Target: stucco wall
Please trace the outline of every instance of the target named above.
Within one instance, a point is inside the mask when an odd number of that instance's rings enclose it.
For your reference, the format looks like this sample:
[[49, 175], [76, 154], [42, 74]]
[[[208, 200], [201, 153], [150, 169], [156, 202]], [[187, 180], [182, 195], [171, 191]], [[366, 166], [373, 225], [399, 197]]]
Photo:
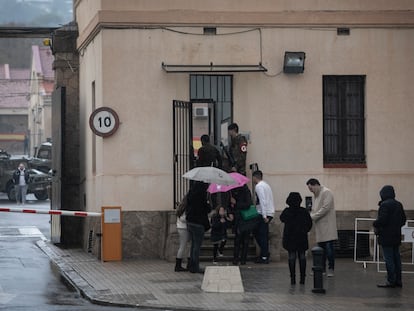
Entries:
[[[413, 29], [352, 29], [350, 36], [337, 36], [336, 30], [284, 29], [266, 29], [259, 31], [214, 36], [190, 35], [159, 29], [134, 29], [126, 30], [104, 29], [81, 54], [81, 103], [85, 144], [87, 208], [94, 211], [104, 205], [121, 205], [125, 211], [170, 210], [172, 205], [172, 99], [189, 99], [189, 79], [187, 74], [167, 74], [160, 68], [163, 61], [170, 64], [207, 64], [211, 61], [217, 64], [256, 64], [261, 60], [271, 76], [281, 72], [284, 50], [300, 50], [306, 52], [305, 73], [300, 75], [282, 74], [270, 77], [260, 73], [234, 73], [234, 120], [238, 122], [242, 131], [251, 131], [248, 162], [257, 162], [273, 188], [278, 208], [282, 208], [289, 191], [299, 191], [304, 196], [309, 194], [304, 182], [314, 175], [334, 191], [338, 210], [368, 210], [377, 206], [379, 188], [384, 184], [394, 184], [399, 198], [405, 203], [407, 208], [412, 208], [414, 201], [411, 195], [414, 172], [414, 148], [406, 142], [414, 140], [413, 105], [414, 93], [407, 83], [414, 70], [414, 63], [405, 61], [414, 53]], [[355, 74], [366, 75], [366, 143], [367, 169], [323, 169], [322, 150], [322, 78], [324, 74]], [[110, 138], [96, 138], [96, 176], [91, 172], [93, 136], [87, 122], [91, 111], [91, 84], [94, 79], [96, 86], [96, 107], [107, 106], [118, 112], [121, 122], [119, 130]], [[194, 32], [194, 29], [182, 28], [182, 32]]]
[[[255, 2], [244, 0], [221, 1], [105, 0], [75, 0], [76, 18], [79, 27], [80, 79], [81, 168], [82, 192], [87, 211], [99, 211], [101, 206], [113, 205], [122, 206], [124, 223], [123, 248], [125, 257], [155, 256], [173, 258], [177, 247], [174, 232], [172, 158], [172, 100], [189, 100], [189, 74], [168, 74], [162, 70], [161, 63], [174, 64], [264, 64], [269, 73], [237, 73], [233, 74], [234, 118], [243, 132], [250, 132], [248, 163], [258, 162], [273, 190], [278, 211], [283, 209], [289, 191], [299, 191], [303, 197], [310, 195], [305, 183], [308, 178], [317, 177], [334, 192], [340, 230], [352, 230], [354, 218], [372, 216], [377, 207], [379, 189], [385, 184], [394, 184], [397, 197], [413, 215], [414, 199], [411, 194], [414, 180], [414, 148], [410, 143], [414, 138], [413, 106], [414, 93], [410, 80], [414, 72], [414, 62], [409, 61], [414, 53], [413, 2], [408, 0], [390, 1], [324, 1], [316, 0], [306, 1], [270, 0]], [[367, 168], [344, 168], [328, 169], [323, 167], [322, 106], [322, 75], [366, 75], [365, 98], [365, 145]], [[109, 138], [96, 137], [89, 128], [88, 119], [93, 109], [106, 105], [117, 111], [121, 123], [117, 132]], [[306, 51], [305, 73], [297, 75], [282, 74], [284, 51]], [[278, 258], [283, 255], [280, 245], [281, 227], [278, 222], [272, 230], [272, 254]], [[217, 36], [202, 35], [204, 26], [217, 26]], [[350, 26], [350, 36], [338, 36], [336, 31], [338, 26]], [[85, 234], [99, 231], [99, 223], [85, 224]], [[95, 108], [92, 103], [92, 82], [95, 82]], [[153, 242], [154, 248], [148, 251], [148, 239]]]

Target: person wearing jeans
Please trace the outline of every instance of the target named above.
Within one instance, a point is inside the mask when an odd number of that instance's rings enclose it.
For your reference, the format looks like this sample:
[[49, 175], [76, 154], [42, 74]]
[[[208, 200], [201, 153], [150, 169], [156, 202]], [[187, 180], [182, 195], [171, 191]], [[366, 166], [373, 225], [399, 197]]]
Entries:
[[326, 270], [326, 260], [328, 260], [328, 271], [333, 272], [335, 268], [335, 257], [334, 244], [334, 240], [330, 240], [332, 241], [318, 242], [318, 246], [322, 248], [324, 251], [322, 256], [323, 268], [324, 273]]
[[13, 175], [13, 179], [15, 187], [15, 191], [16, 201], [18, 205], [21, 203], [24, 205], [26, 202], [26, 197], [29, 180], [29, 174], [28, 170], [25, 169], [25, 167], [24, 163], [20, 163], [17, 170], [15, 171]]
[[187, 229], [189, 233], [191, 241], [190, 258], [190, 262], [189, 271], [192, 273], [202, 273], [203, 271], [199, 266], [199, 259], [201, 247], [204, 237], [205, 230], [203, 225], [187, 222]]
[[383, 253], [383, 257], [385, 262], [387, 273], [387, 282], [383, 284], [378, 284], [377, 287], [402, 287], [402, 267], [399, 246], [382, 246]]
[[197, 181], [196, 180], [190, 187], [187, 198], [187, 208], [186, 213], [187, 227], [190, 237], [191, 243], [190, 260], [189, 271], [192, 273], [201, 273], [205, 272], [199, 267], [199, 258], [201, 246], [204, 238], [204, 232], [210, 229], [210, 223], [208, 215], [211, 209], [207, 199], [207, 192], [208, 184]]
[[257, 258], [256, 263], [269, 263], [269, 222], [273, 219], [274, 215], [275, 209], [272, 190], [267, 182], [263, 181], [263, 175], [262, 171], [258, 170], [253, 172], [252, 179], [255, 185], [256, 201], [256, 206], [257, 210], [261, 217], [259, 224], [254, 233], [255, 238], [260, 248], [260, 256]]
[[328, 259], [328, 268], [327, 277], [334, 277], [335, 260], [334, 245], [334, 241], [338, 239], [336, 219], [336, 213], [334, 203], [334, 198], [331, 190], [320, 184], [317, 179], [311, 178], [306, 183], [310, 192], [314, 193], [314, 202], [311, 213], [311, 217], [314, 223], [316, 243], [324, 249], [323, 266], [325, 267], [326, 263], [326, 259]]
[[378, 236], [378, 242], [382, 247], [384, 260], [386, 265], [387, 275], [386, 283], [376, 285], [383, 288], [393, 287], [402, 287], [401, 260], [399, 247], [401, 243], [401, 227], [406, 223], [406, 216], [402, 204], [395, 199], [395, 192], [393, 186], [387, 185], [381, 189], [380, 194], [381, 200], [379, 203], [379, 207], [377, 219], [374, 221], [373, 225]]

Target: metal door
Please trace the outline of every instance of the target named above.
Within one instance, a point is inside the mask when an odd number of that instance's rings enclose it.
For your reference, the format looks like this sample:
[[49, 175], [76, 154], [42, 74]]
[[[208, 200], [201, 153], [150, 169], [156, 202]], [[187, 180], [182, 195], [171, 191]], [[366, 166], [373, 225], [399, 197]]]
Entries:
[[173, 175], [174, 197], [174, 209], [176, 208], [181, 200], [187, 192], [189, 188], [189, 181], [181, 177], [187, 171], [194, 167], [195, 163], [192, 127], [192, 103], [184, 101], [174, 100], [173, 103]]
[[196, 158], [194, 152], [194, 121], [193, 108], [203, 107], [207, 109], [206, 120], [206, 131], [202, 134], [208, 134], [213, 144], [217, 141], [215, 133], [216, 133], [215, 116], [215, 106], [213, 100], [195, 100], [190, 102], [177, 100], [173, 100], [173, 167], [174, 207], [175, 209], [188, 190], [191, 182], [181, 177], [183, 174], [189, 170], [195, 167], [195, 162]]

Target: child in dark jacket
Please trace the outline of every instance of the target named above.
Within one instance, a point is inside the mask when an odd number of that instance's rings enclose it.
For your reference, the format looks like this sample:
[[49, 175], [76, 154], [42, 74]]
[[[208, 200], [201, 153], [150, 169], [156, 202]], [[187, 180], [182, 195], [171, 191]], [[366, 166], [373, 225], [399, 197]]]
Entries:
[[222, 206], [218, 206], [215, 213], [211, 218], [211, 240], [213, 244], [213, 262], [216, 262], [218, 255], [219, 257], [223, 256], [223, 250], [226, 243], [227, 237], [227, 230], [230, 220], [231, 219], [227, 216], [226, 209]]

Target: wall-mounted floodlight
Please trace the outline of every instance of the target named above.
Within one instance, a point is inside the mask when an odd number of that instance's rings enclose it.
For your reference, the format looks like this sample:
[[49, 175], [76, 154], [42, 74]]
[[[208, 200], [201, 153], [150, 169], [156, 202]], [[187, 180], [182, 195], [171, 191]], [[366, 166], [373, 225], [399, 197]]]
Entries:
[[286, 73], [303, 73], [304, 69], [305, 57], [305, 52], [286, 52], [285, 51], [283, 72]]

